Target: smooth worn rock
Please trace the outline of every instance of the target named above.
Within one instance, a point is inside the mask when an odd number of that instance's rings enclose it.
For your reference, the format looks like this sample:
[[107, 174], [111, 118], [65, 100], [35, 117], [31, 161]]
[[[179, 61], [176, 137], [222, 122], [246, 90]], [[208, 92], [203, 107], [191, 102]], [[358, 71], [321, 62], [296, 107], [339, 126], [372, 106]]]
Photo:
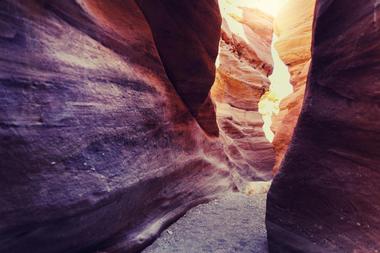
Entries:
[[[140, 250], [152, 241], [163, 228], [191, 207], [231, 188], [230, 164], [219, 140], [208, 136], [200, 127], [190, 112], [193, 104], [188, 102], [178, 89], [176, 81], [168, 74], [172, 71], [182, 76], [184, 69], [179, 60], [177, 69], [173, 69], [172, 55], [165, 55], [167, 44], [154, 40], [152, 34], [161, 35], [147, 20], [139, 6], [132, 0], [99, 1], [95, 0], [40, 1], [5, 0], [0, 2], [0, 176], [0, 253], [109, 252], [134, 252]], [[209, 1], [196, 1], [204, 7], [201, 15], [187, 0], [174, 6], [170, 13], [177, 12], [176, 23], [182, 23], [187, 42], [194, 57], [186, 55], [189, 67], [199, 71], [187, 73], [195, 82], [189, 81], [187, 88], [194, 89], [195, 109], [202, 105], [209, 106], [207, 95], [213, 82], [213, 69], [210, 65], [217, 49], [218, 27], [217, 6]], [[170, 21], [165, 29], [175, 35], [179, 30]], [[184, 53], [174, 45], [170, 53], [181, 58]], [[206, 22], [189, 22], [188, 16], [201, 19], [208, 17]], [[155, 11], [159, 18], [168, 13], [156, 7]], [[197, 29], [192, 35], [190, 29]]]
[[270, 252], [377, 252], [380, 248], [380, 122], [380, 81], [379, 77], [380, 65], [380, 8], [376, 1], [317, 0], [313, 35], [312, 58], [311, 68], [305, 95], [305, 101], [291, 143], [283, 161], [279, 174], [274, 180], [268, 196], [266, 220]]
[[[211, 135], [218, 135], [218, 129], [215, 118], [215, 110], [208, 95], [215, 78], [215, 62], [218, 52], [218, 46], [220, 35], [220, 31], [221, 19], [217, 1], [199, 1], [177, 0], [137, 0], [137, 1], [149, 23], [163, 64], [167, 74], [179, 95], [188, 107], [190, 111], [197, 119], [200, 125]], [[207, 117], [203, 116], [206, 112]]]
[[273, 169], [274, 173], [277, 173], [292, 137], [294, 128], [296, 124], [302, 107], [305, 90], [306, 81], [311, 60], [311, 50], [312, 28], [313, 18], [314, 14], [315, 0], [289, 0], [280, 11], [274, 20], [274, 32], [277, 37], [275, 47], [282, 61], [288, 66], [290, 74], [290, 83], [292, 84], [294, 92], [281, 101], [280, 106], [280, 112], [272, 117], [272, 129], [275, 134], [273, 144], [276, 154], [276, 161]]
[[272, 70], [273, 64], [270, 51], [272, 35], [272, 18], [258, 9], [242, 7], [236, 9], [236, 14], [228, 1], [221, 1], [220, 6], [226, 9], [221, 9], [223, 18], [222, 27], [222, 37], [219, 50], [216, 79], [212, 89], [212, 98], [216, 104], [217, 121], [220, 129], [220, 136], [225, 146], [225, 152], [237, 169], [237, 173], [244, 179], [238, 184], [244, 186], [244, 181], [261, 180], [269, 180], [272, 176], [271, 169], [274, 163], [274, 152], [271, 143], [266, 139], [262, 128], [263, 122], [261, 115], [258, 111], [258, 104], [261, 97], [268, 88], [270, 83], [268, 77]]

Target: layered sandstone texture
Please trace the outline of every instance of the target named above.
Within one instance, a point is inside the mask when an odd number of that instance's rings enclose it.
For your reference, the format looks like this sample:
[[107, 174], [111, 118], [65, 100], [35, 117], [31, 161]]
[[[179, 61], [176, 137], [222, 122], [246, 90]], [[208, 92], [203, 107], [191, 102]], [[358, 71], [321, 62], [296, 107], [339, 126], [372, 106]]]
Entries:
[[277, 39], [275, 47], [282, 61], [288, 66], [291, 78], [290, 81], [293, 87], [293, 93], [281, 101], [279, 114], [275, 115], [273, 119], [272, 129], [275, 134], [273, 142], [276, 154], [276, 161], [273, 172], [277, 173], [292, 137], [294, 128], [297, 122], [303, 102], [307, 77], [311, 60], [311, 50], [312, 28], [315, 4], [315, 0], [289, 0], [279, 12], [274, 21], [274, 32]]
[[377, 252], [380, 248], [380, 96], [379, 88], [380, 84], [380, 6], [377, 1], [317, 0], [313, 35], [312, 58], [310, 73], [307, 85], [304, 104], [291, 143], [283, 161], [280, 172], [274, 180], [268, 196], [266, 222], [268, 232], [269, 248], [271, 252]]
[[[231, 188], [230, 164], [218, 139], [209, 137], [216, 134], [215, 118], [207, 118], [211, 123], [205, 127], [200, 115], [213, 114], [208, 95], [214, 79], [214, 65], [219, 39], [221, 21], [216, 1], [143, 1], [121, 0], [105, 1], [97, 0], [37, 1], [0, 0], [0, 186], [0, 252], [24, 253], [87, 252], [135, 252], [151, 242], [164, 226], [192, 206]], [[201, 112], [205, 104], [211, 111]]]
[[225, 151], [242, 179], [242, 186], [245, 181], [270, 179], [272, 175], [271, 169], [274, 163], [274, 153], [272, 145], [266, 138], [262, 129], [263, 123], [261, 115], [258, 111], [258, 104], [261, 97], [269, 87], [270, 83], [268, 76], [272, 71], [273, 64], [271, 55], [272, 23], [272, 18], [258, 9], [241, 7], [237, 8], [231, 5], [226, 1], [220, 1], [221, 10], [223, 19], [222, 26], [222, 33], [217, 64], [216, 80], [212, 89], [212, 99], [216, 103], [217, 119], [220, 131], [220, 137], [225, 145]]

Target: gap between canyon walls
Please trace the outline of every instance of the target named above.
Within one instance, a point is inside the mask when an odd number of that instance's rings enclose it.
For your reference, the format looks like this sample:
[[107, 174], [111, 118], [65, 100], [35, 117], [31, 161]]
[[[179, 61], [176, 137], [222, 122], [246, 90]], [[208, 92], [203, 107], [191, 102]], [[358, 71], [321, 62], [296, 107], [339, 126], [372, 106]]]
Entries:
[[274, 61], [274, 70], [272, 74], [269, 78], [271, 82], [269, 90], [261, 98], [259, 105], [259, 111], [263, 115], [264, 125], [263, 126], [267, 139], [271, 141], [275, 150], [276, 160], [273, 170], [274, 175], [278, 173], [281, 163], [290, 143], [303, 103], [303, 100], [308, 73], [311, 60], [311, 48], [312, 28], [314, 12], [315, 0], [289, 0], [283, 3], [274, 17], [273, 28], [272, 53], [272, 57]]
[[269, 87], [270, 82], [267, 76], [273, 71], [273, 62], [271, 56], [272, 24], [273, 20], [271, 16], [261, 10], [256, 6], [241, 6], [241, 1], [220, 0], [219, 4], [222, 17], [222, 27], [218, 58], [216, 63], [217, 67], [215, 83], [212, 87], [211, 94], [212, 99], [216, 105], [216, 113], [220, 134], [220, 138], [224, 145], [225, 152], [236, 170], [234, 172], [235, 182], [241, 191], [247, 191], [250, 182], [271, 180], [272, 176], [271, 170], [274, 164], [274, 153], [272, 145], [266, 138], [262, 128], [263, 121], [258, 110], [259, 101], [261, 97]]
[[[251, 168], [259, 168], [255, 180], [267, 180], [276, 172], [289, 143], [302, 103], [303, 90], [298, 89], [305, 86], [308, 65], [303, 63], [310, 60], [311, 29], [313, 0], [271, 1], [237, 1], [223, 0], [219, 1], [223, 20], [221, 38], [217, 63], [216, 80], [212, 89], [212, 98], [216, 105], [218, 123], [222, 139], [225, 144], [226, 153], [238, 169], [240, 175], [249, 180]], [[293, 14], [291, 18], [286, 16], [295, 5], [300, 13]], [[274, 148], [276, 159], [274, 163], [272, 157], [274, 153]], [[268, 167], [273, 168], [273, 172], [268, 171]], [[295, 95], [291, 94], [294, 87]]]
[[[225, 147], [225, 151], [237, 172], [237, 184], [257, 180], [269, 180], [273, 173], [268, 171], [268, 167], [273, 167], [273, 172], [276, 173], [289, 144], [302, 104], [310, 57], [312, 13], [314, 1], [291, 0], [286, 3], [283, 10], [277, 13], [280, 6], [285, 5], [277, 1], [271, 1], [272, 5], [261, 1], [238, 1], [220, 0], [219, 4], [222, 15], [222, 23], [219, 12], [215, 12], [215, 3], [212, 1], [205, 6], [188, 2], [177, 1], [155, 2], [139, 0], [138, 3], [150, 25], [160, 57], [166, 72], [177, 92], [203, 129], [211, 136], [217, 136], [221, 130], [220, 138]], [[221, 22], [222, 27], [215, 81], [211, 91], [213, 103], [209, 96], [215, 69], [214, 62], [218, 52], [215, 48], [219, 41], [215, 39], [219, 34], [218, 26]], [[288, 81], [288, 72], [283, 64], [288, 65], [295, 94], [287, 96], [290, 92]], [[292, 7], [297, 7], [299, 11], [290, 18], [286, 16]], [[260, 112], [264, 117], [264, 130], [260, 129]], [[207, 11], [192, 15], [198, 8], [206, 8]], [[207, 18], [213, 21], [204, 25], [203, 20]], [[272, 146], [263, 136], [272, 141]], [[209, 34], [205, 38], [198, 34]], [[212, 13], [208, 18], [204, 13]], [[273, 66], [277, 67], [272, 74]], [[274, 153], [276, 158], [273, 163]], [[270, 16], [276, 16], [275, 20]]]
[[285, 97], [289, 96], [293, 92], [293, 88], [289, 81], [290, 76], [287, 67], [284, 63], [280, 58], [275, 45], [278, 39], [274, 33], [272, 40], [271, 52], [274, 63], [274, 67], [273, 72], [269, 77], [270, 83], [269, 91], [266, 91], [260, 99], [259, 106], [259, 111], [262, 116], [264, 123], [263, 130], [267, 139], [272, 143], [275, 135], [272, 130], [272, 126], [273, 122], [272, 118], [279, 113], [280, 109], [280, 104]]
[[[266, 139], [261, 127], [263, 123], [258, 110], [258, 101], [269, 85], [268, 74], [271, 73], [273, 64], [270, 53], [272, 30], [272, 19], [269, 15], [257, 8], [245, 8], [240, 19], [223, 12], [223, 7], [230, 1], [220, 1], [223, 20], [219, 11], [215, 12], [216, 1], [211, 1], [205, 5], [199, 2], [181, 1], [160, 1], [156, 2], [139, 0], [138, 3], [149, 23], [159, 53], [167, 74], [177, 92], [201, 126], [210, 137], [220, 135], [219, 141], [224, 145], [224, 151], [228, 157], [235, 183], [240, 190], [244, 191], [245, 186], [253, 181], [270, 180], [272, 176], [271, 169], [274, 163], [274, 154], [272, 146]], [[219, 67], [216, 71], [215, 79], [215, 59], [218, 54], [218, 47], [219, 41], [216, 37], [221, 37], [219, 49]], [[212, 83], [212, 102], [209, 95]], [[203, 22], [208, 19], [214, 22]], [[215, 116], [214, 104], [217, 112]], [[200, 8], [206, 11], [199, 12]], [[219, 31], [222, 24], [222, 32]]]
[[[290, 82], [292, 86], [293, 92], [281, 100], [279, 107], [279, 112], [273, 115], [271, 128], [274, 133], [273, 145], [275, 150], [276, 160], [273, 170], [275, 174], [279, 171], [280, 165], [289, 146], [300, 114], [304, 99], [305, 89], [311, 61], [311, 52], [312, 32], [314, 16], [315, 0], [288, 0], [278, 12], [274, 21], [274, 36], [276, 36], [274, 47], [281, 60], [287, 67], [290, 74]], [[284, 83], [275, 83], [274, 85], [284, 86]]]

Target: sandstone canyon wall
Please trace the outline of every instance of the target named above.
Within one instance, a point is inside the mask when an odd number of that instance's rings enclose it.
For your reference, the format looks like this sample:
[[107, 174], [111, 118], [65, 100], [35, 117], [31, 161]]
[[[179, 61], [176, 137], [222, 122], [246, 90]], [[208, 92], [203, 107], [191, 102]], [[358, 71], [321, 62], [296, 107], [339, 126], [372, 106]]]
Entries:
[[380, 6], [377, 1], [318, 0], [316, 5], [312, 49], [312, 60], [303, 107], [291, 143], [283, 161], [279, 174], [274, 180], [268, 196], [266, 222], [268, 232], [269, 248], [271, 252], [378, 252], [380, 248], [380, 131], [380, 60]]
[[311, 49], [312, 27], [314, 12], [315, 0], [289, 0], [279, 12], [274, 21], [274, 32], [277, 37], [275, 47], [282, 61], [288, 66], [291, 78], [290, 82], [293, 87], [293, 93], [280, 102], [280, 113], [273, 117], [272, 129], [275, 134], [273, 144], [276, 154], [276, 161], [273, 171], [277, 173], [282, 160], [285, 154], [292, 137], [294, 128], [297, 122], [303, 102], [307, 77], [311, 60]]
[[[171, 8], [166, 8], [167, 1], [134, 1], [130, 0], [98, 1], [94, 0], [40, 1], [0, 0], [0, 141], [0, 252], [24, 253], [29, 252], [94, 252], [98, 250], [109, 252], [133, 252], [139, 250], [152, 240], [164, 226], [192, 206], [232, 187], [229, 162], [219, 139], [209, 137], [217, 134], [214, 118], [207, 117], [205, 122], [199, 115], [214, 115], [208, 95], [214, 78], [214, 63], [220, 31], [220, 19], [217, 3], [213, 1], [170, 1]], [[165, 17], [162, 25], [156, 17]], [[186, 42], [176, 40], [181, 34]], [[202, 108], [212, 109], [204, 113]], [[197, 11], [201, 4], [202, 12]]]
[[152, 31], [156, 45], [167, 74], [179, 95], [187, 106], [202, 128], [209, 134], [213, 136], [217, 136], [219, 131], [216, 122], [215, 110], [210, 98], [209, 93], [215, 78], [215, 60], [217, 56], [220, 33], [220, 13], [215, 1], [183, 1], [174, 0], [156, 1], [136, 0], [148, 21]]
[[262, 129], [263, 123], [261, 116], [258, 111], [258, 104], [261, 97], [269, 87], [270, 83], [268, 76], [272, 71], [273, 65], [271, 54], [272, 26], [272, 18], [257, 8], [236, 8], [238, 14], [234, 13], [233, 8], [227, 1], [220, 1], [223, 20], [222, 25], [222, 34], [220, 44], [216, 76], [216, 80], [212, 89], [212, 99], [216, 103], [217, 119], [220, 130], [220, 137], [225, 145], [225, 151], [237, 170], [242, 189], [245, 183], [254, 180], [269, 180], [272, 176], [271, 169], [274, 163], [274, 153], [272, 145], [266, 138]]

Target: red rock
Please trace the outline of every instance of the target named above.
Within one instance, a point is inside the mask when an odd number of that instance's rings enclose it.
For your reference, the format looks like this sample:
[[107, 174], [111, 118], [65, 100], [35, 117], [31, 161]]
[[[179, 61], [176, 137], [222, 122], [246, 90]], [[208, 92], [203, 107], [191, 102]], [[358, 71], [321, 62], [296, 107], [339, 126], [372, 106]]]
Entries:
[[[168, 76], [175, 88], [177, 92], [189, 109], [192, 114], [198, 119], [198, 123], [211, 135], [218, 135], [218, 129], [215, 118], [215, 112], [208, 95], [215, 78], [215, 60], [217, 56], [221, 21], [218, 5], [216, 1], [159, 0], [151, 1], [138, 0], [137, 1], [150, 25], [159, 54]], [[200, 113], [200, 108], [205, 104], [208, 105]], [[203, 116], [205, 112], [208, 117]]]
[[281, 59], [289, 68], [291, 79], [290, 81], [293, 86], [294, 92], [283, 100], [280, 105], [280, 113], [272, 118], [272, 129], [275, 134], [273, 144], [276, 155], [276, 162], [273, 171], [277, 173], [292, 137], [294, 128], [297, 122], [303, 102], [305, 87], [311, 59], [311, 46], [312, 28], [315, 0], [289, 0], [280, 11], [276, 17], [274, 23], [274, 32], [278, 38], [274, 46], [278, 52]]
[[[134, 0], [95, 1], [26, 1], [8, 0], [0, 2], [0, 165], [0, 252], [24, 253], [85, 252], [138, 252], [156, 237], [162, 228], [192, 207], [232, 187], [229, 163], [218, 138], [211, 138], [201, 129], [187, 108], [199, 108], [207, 98], [214, 74], [210, 65], [216, 51], [211, 42], [219, 40], [218, 22], [216, 5], [203, 0], [204, 12], [194, 12], [192, 17], [207, 16], [209, 26], [217, 29], [209, 34], [204, 22], [195, 34], [211, 41], [204, 44], [188, 32], [188, 44], [196, 43], [190, 48], [194, 56], [191, 66], [199, 55], [204, 60], [191, 71], [199, 70], [199, 79], [191, 81], [195, 101], [188, 102], [185, 96], [177, 96], [178, 87], [168, 77], [168, 72], [177, 70], [182, 78], [185, 65], [173, 70], [171, 55], [159, 57], [165, 50], [153, 38], [151, 26]], [[175, 34], [178, 29], [171, 22], [167, 28]], [[188, 22], [192, 29], [200, 26], [199, 22]], [[168, 14], [157, 7], [156, 12], [162, 16]], [[172, 9], [181, 13], [195, 9]], [[185, 0], [181, 8], [192, 7]], [[176, 46], [171, 53], [181, 55]], [[182, 22], [178, 16], [175, 21]]]
[[[241, 189], [245, 188], [245, 183], [254, 180], [268, 180], [272, 178], [272, 169], [274, 162], [274, 153], [272, 145], [266, 138], [262, 129], [263, 123], [261, 115], [258, 111], [258, 104], [261, 97], [268, 88], [270, 83], [268, 77], [272, 70], [273, 64], [270, 51], [272, 35], [272, 18], [258, 9], [242, 8], [240, 17], [233, 13], [224, 13], [222, 27], [222, 37], [220, 45], [216, 80], [212, 89], [212, 98], [216, 104], [217, 121], [219, 126], [221, 139], [225, 146], [225, 151], [238, 174], [238, 184]], [[229, 10], [233, 8], [224, 1], [221, 6]]]
[[312, 51], [312, 63], [305, 96], [305, 101], [289, 148], [284, 159], [278, 175], [274, 180], [268, 196], [266, 222], [267, 226], [270, 252], [376, 252], [380, 247], [380, 184], [380, 108], [379, 78], [380, 40], [380, 10], [374, 1], [359, 1], [327, 0], [317, 2]]

